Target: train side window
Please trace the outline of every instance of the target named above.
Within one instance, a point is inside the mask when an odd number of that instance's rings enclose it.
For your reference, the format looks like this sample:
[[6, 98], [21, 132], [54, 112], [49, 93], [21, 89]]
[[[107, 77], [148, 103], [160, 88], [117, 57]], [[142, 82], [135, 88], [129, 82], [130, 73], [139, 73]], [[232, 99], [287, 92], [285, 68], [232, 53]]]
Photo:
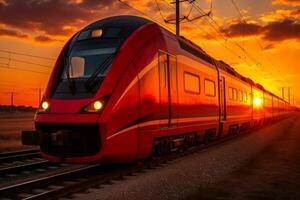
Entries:
[[200, 94], [200, 80], [199, 76], [188, 72], [184, 72], [184, 88], [185, 92], [195, 94]]
[[205, 79], [204, 82], [204, 92], [206, 96], [208, 96], [215, 97], [216, 93], [215, 82], [211, 80], [207, 79]]
[[244, 102], [247, 102], [248, 100], [247, 92], [244, 92], [243, 98], [244, 96]]
[[228, 95], [230, 100], [233, 100], [233, 88], [229, 87], [228, 90], [229, 94]]
[[238, 96], [237, 89], [233, 88], [233, 100], [237, 101], [238, 100]]
[[239, 91], [239, 101], [242, 102], [243, 102], [243, 93], [240, 89]]

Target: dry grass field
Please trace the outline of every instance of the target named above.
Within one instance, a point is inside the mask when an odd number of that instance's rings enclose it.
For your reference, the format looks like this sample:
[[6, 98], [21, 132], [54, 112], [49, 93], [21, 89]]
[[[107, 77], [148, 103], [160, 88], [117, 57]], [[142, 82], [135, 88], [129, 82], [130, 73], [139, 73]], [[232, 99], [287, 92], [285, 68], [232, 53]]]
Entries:
[[15, 112], [13, 113], [0, 113], [0, 152], [2, 152], [16, 150], [28, 148], [32, 148], [33, 147], [23, 146], [21, 143], [21, 131], [24, 130], [29, 130], [34, 129], [34, 124], [33, 120], [34, 116], [34, 112], [25, 112], [23, 113], [19, 112]]

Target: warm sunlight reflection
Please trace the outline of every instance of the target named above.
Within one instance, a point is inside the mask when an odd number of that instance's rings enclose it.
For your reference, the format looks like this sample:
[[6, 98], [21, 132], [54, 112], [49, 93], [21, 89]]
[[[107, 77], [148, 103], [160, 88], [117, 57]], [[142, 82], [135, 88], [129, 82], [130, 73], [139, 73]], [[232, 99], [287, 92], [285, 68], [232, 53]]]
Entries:
[[259, 97], [255, 97], [253, 101], [254, 107], [258, 108], [262, 107], [263, 100]]

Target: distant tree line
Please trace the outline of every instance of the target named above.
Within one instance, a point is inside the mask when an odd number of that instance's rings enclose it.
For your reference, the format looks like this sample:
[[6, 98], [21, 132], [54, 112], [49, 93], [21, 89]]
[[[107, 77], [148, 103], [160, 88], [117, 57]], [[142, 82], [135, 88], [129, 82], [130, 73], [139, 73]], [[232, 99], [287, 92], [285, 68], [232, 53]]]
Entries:
[[37, 108], [35, 108], [31, 106], [14, 106], [0, 105], [0, 112], [35, 112]]

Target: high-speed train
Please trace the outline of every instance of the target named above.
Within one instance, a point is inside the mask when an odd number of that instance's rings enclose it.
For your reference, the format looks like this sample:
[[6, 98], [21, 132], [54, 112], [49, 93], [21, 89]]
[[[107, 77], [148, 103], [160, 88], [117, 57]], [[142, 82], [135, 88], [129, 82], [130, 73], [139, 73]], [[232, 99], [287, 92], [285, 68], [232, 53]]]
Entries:
[[241, 75], [227, 64], [213, 58], [192, 42], [182, 37], [178, 37], [152, 21], [135, 16], [116, 16], [100, 20], [87, 26], [72, 37], [63, 48], [57, 60], [41, 103], [35, 116], [36, 131], [22, 131], [22, 143], [30, 145], [39, 145], [44, 158], [54, 162], [83, 163], [91, 162], [112, 163], [125, 163], [143, 159], [155, 154], [161, 155], [182, 148], [198, 144], [206, 143], [248, 130], [253, 127], [289, 116], [295, 108], [281, 98], [264, 89], [264, 87]]

